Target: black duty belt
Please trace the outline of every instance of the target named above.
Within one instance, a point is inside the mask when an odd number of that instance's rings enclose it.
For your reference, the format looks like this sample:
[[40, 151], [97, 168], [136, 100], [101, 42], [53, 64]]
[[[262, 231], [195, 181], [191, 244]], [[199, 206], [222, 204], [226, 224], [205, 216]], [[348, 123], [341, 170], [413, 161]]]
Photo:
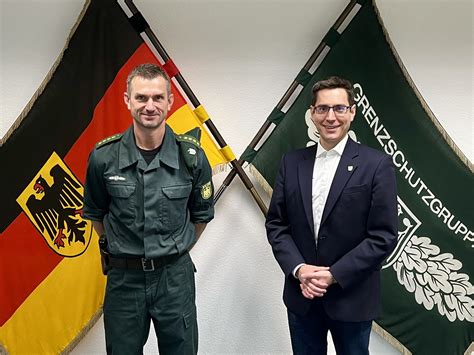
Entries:
[[153, 259], [141, 258], [120, 258], [109, 255], [108, 258], [108, 267], [114, 268], [125, 269], [139, 270], [148, 271], [153, 271], [165, 265], [173, 262], [177, 260], [182, 255], [174, 254], [176, 255], [165, 256], [158, 258]]

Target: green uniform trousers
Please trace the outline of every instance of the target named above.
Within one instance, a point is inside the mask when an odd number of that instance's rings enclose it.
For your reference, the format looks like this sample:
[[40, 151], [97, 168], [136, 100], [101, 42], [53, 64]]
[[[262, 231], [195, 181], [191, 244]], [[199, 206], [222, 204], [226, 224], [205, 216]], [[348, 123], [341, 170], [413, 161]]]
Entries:
[[108, 271], [106, 291], [104, 303], [104, 319], [107, 354], [142, 354], [144, 345], [148, 337], [150, 326], [150, 320], [153, 320], [157, 338], [159, 351], [161, 355], [197, 354], [198, 340], [198, 333], [195, 300], [195, 294], [194, 265], [189, 254], [188, 252], [172, 262], [161, 266], [152, 271], [148, 271], [112, 268]]

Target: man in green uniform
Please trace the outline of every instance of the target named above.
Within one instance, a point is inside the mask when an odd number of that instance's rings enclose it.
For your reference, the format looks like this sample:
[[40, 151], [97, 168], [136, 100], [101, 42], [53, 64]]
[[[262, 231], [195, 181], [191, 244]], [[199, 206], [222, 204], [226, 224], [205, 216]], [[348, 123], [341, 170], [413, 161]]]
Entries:
[[190, 137], [177, 136], [164, 121], [173, 103], [169, 76], [159, 67], [152, 64], [144, 64], [135, 68], [129, 75], [124, 99], [133, 119], [131, 127], [124, 133], [110, 137], [98, 143], [90, 155], [86, 178], [84, 204], [84, 216], [91, 220], [98, 234], [105, 237], [108, 245], [107, 272], [108, 276], [104, 304], [104, 318], [107, 353], [120, 354], [141, 354], [149, 334], [150, 320], [154, 322], [160, 354], [196, 354], [198, 340], [195, 299], [194, 266], [188, 252], [213, 216], [213, 191], [210, 166], [198, 141]]

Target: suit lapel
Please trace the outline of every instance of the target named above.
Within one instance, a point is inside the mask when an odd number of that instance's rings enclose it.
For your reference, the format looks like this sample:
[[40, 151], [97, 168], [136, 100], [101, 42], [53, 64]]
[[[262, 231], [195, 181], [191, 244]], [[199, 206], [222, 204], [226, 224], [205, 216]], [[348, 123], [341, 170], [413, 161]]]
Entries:
[[351, 176], [357, 168], [356, 164], [357, 160], [355, 159], [358, 155], [358, 151], [359, 147], [357, 143], [353, 142], [350, 137], [347, 141], [346, 145], [340, 160], [332, 183], [330, 189], [326, 202], [321, 220], [321, 226], [323, 224], [333, 208], [347, 182]]
[[312, 211], [312, 180], [316, 151], [316, 145], [308, 149], [306, 149], [303, 154], [303, 159], [298, 165], [298, 177], [300, 188], [301, 196], [303, 203], [304, 211], [312, 232], [314, 236], [314, 227]]

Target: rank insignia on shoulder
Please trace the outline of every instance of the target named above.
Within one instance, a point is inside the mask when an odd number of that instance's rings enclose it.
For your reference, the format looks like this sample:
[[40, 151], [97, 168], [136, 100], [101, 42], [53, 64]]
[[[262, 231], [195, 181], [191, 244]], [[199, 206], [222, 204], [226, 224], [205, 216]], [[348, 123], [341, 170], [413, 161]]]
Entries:
[[193, 145], [198, 148], [201, 148], [200, 140], [201, 136], [201, 131], [199, 127], [196, 127], [192, 129], [183, 134], [180, 134], [176, 136], [177, 140], [182, 143], [187, 143], [189, 146]]
[[204, 184], [201, 188], [201, 197], [205, 200], [209, 199], [212, 195], [212, 185], [210, 180], [208, 183]]
[[200, 129], [197, 127], [189, 131], [184, 134], [177, 135], [176, 138], [179, 144], [181, 154], [185, 161], [185, 165], [192, 171], [197, 167], [198, 163], [198, 157], [197, 152], [201, 149], [200, 138], [201, 133]]
[[183, 143], [195, 146], [195, 147], [200, 148], [201, 146], [199, 139], [197, 139], [189, 135], [183, 134], [184, 135], [179, 135], [177, 136], [177, 140], [181, 143]]
[[116, 134], [112, 136], [106, 138], [98, 142], [95, 147], [98, 148], [103, 146], [111, 142], [113, 142], [119, 140], [122, 136], [123, 135], [121, 132], [120, 134]]

